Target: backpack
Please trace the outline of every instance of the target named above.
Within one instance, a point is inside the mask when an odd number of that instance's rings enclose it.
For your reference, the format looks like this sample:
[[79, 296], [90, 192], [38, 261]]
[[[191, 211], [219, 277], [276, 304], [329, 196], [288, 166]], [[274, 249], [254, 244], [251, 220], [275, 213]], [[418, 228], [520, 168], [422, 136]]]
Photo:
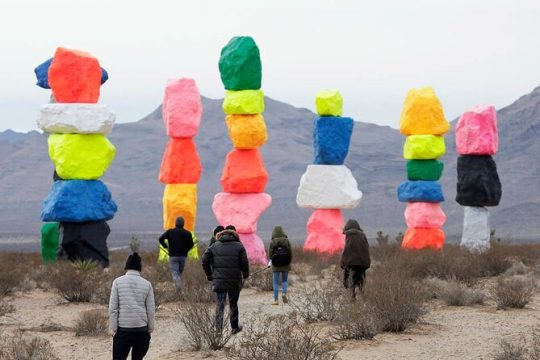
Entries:
[[272, 263], [272, 265], [277, 266], [285, 266], [290, 264], [291, 260], [291, 255], [287, 246], [280, 244], [278, 244], [273, 250], [271, 259]]

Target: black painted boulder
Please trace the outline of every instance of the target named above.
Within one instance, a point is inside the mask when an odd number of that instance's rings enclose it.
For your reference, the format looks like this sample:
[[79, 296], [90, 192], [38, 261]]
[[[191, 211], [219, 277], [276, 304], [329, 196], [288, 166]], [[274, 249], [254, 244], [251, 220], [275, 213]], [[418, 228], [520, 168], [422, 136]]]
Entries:
[[498, 206], [502, 195], [502, 189], [495, 162], [490, 155], [463, 155], [458, 158], [457, 167], [457, 190], [456, 201], [463, 206], [472, 206], [476, 207], [489, 206]]
[[60, 256], [73, 261], [78, 259], [83, 260], [93, 260], [98, 262], [104, 267], [108, 266], [109, 262], [107, 242], [107, 238], [110, 233], [110, 228], [106, 221], [94, 221], [92, 222], [82, 222], [78, 223], [72, 222], [65, 222], [61, 223], [61, 247]]

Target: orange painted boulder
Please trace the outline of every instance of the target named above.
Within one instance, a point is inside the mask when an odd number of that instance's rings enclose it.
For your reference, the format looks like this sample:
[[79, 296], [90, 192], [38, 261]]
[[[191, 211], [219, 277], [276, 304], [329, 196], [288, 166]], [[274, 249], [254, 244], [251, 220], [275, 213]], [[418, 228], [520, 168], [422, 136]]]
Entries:
[[427, 248], [433, 248], [439, 251], [443, 247], [445, 240], [445, 233], [441, 229], [437, 228], [408, 228], [404, 236], [402, 244], [402, 248], [407, 249], [413, 249], [417, 250]]
[[178, 216], [182, 216], [185, 220], [185, 224], [184, 228], [189, 231], [193, 232], [195, 228], [197, 205], [197, 184], [169, 184], [165, 186], [163, 198], [163, 227], [165, 230], [170, 229], [175, 227], [175, 221]]
[[97, 59], [86, 52], [59, 47], [56, 51], [48, 73], [48, 81], [53, 94], [57, 102], [64, 103], [95, 103], [99, 100], [102, 71]]
[[400, 132], [404, 135], [441, 135], [449, 131], [450, 125], [446, 119], [443, 112], [442, 106], [432, 87], [425, 87], [417, 89], [411, 89], [408, 93], [403, 106], [400, 121]]
[[263, 160], [258, 150], [234, 150], [228, 153], [222, 175], [221, 182], [224, 192], [233, 193], [261, 193], [265, 191], [265, 187], [268, 179], [268, 174], [265, 168]]
[[264, 145], [267, 139], [267, 132], [265, 122], [263, 116], [259, 114], [253, 115], [228, 115], [226, 118], [226, 122], [229, 135], [235, 148], [244, 150], [247, 149], [256, 149]]
[[167, 184], [195, 184], [199, 181], [202, 171], [202, 167], [200, 159], [196, 150], [195, 144], [193, 138], [170, 138], [165, 151], [163, 155], [159, 177], [160, 182]]
[[337, 209], [316, 209], [308, 220], [307, 227], [307, 237], [304, 246], [304, 251], [315, 251], [322, 254], [334, 254], [342, 252], [345, 244], [345, 235], [342, 233], [344, 225], [344, 219], [341, 210]]

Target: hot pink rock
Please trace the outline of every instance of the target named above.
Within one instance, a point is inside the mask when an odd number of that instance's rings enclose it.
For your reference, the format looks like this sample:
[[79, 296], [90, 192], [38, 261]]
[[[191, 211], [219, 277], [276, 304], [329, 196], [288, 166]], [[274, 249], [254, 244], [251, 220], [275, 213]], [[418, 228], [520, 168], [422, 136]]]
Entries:
[[196, 84], [194, 80], [189, 78], [182, 78], [168, 81], [166, 86], [162, 111], [164, 123], [169, 137], [180, 138], [190, 138], [195, 136], [198, 131], [202, 114], [202, 106], [200, 94]]
[[409, 228], [441, 228], [444, 224], [447, 218], [439, 203], [413, 202], [409, 202], [405, 211], [405, 219]]
[[250, 264], [257, 264], [265, 267], [268, 263], [268, 259], [266, 253], [264, 244], [261, 238], [257, 234], [253, 233], [239, 233], [240, 240], [245, 247]]
[[212, 209], [219, 224], [226, 226], [230, 224], [235, 226], [238, 233], [245, 233], [247, 234], [256, 232], [257, 228], [257, 221], [259, 217], [271, 204], [272, 200], [271, 196], [265, 193], [250, 193], [244, 194], [222, 193], [217, 193], [214, 198]]
[[499, 142], [498, 137], [496, 111], [494, 107], [490, 105], [479, 105], [464, 113], [459, 119], [456, 126], [456, 148], [459, 155], [494, 155], [498, 150], [498, 146]]
[[334, 254], [342, 252], [345, 242], [345, 237], [343, 233], [344, 219], [341, 210], [337, 209], [316, 209], [308, 220], [307, 227], [307, 238], [304, 245], [304, 251], [315, 251], [324, 254]]

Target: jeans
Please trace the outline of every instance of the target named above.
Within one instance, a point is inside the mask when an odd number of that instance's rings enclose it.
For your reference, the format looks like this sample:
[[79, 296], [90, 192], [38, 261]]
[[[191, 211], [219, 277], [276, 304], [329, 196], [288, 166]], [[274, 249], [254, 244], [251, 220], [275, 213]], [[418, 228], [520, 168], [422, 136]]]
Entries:
[[273, 272], [273, 288], [274, 300], [278, 300], [279, 286], [279, 276], [281, 273], [282, 285], [282, 293], [286, 295], [288, 288], [288, 272], [286, 271], [277, 271]]
[[173, 281], [175, 285], [177, 290], [181, 290], [181, 275], [184, 269], [186, 260], [186, 257], [180, 256], [171, 256], [169, 259], [170, 269]]
[[239, 317], [238, 302], [240, 294], [240, 291], [217, 291], [216, 294], [217, 303], [216, 310], [216, 326], [219, 331], [223, 328], [225, 302], [228, 294], [229, 300], [230, 322], [232, 329], [239, 329]]
[[131, 332], [123, 331], [119, 329], [113, 337], [113, 360], [126, 360], [131, 349], [131, 360], [142, 360], [148, 351], [151, 337], [148, 331], [137, 331]]
[[343, 280], [345, 288], [351, 288], [353, 298], [356, 298], [356, 286], [362, 291], [365, 279], [365, 273], [368, 267], [360, 266], [350, 266], [344, 268], [344, 276]]

